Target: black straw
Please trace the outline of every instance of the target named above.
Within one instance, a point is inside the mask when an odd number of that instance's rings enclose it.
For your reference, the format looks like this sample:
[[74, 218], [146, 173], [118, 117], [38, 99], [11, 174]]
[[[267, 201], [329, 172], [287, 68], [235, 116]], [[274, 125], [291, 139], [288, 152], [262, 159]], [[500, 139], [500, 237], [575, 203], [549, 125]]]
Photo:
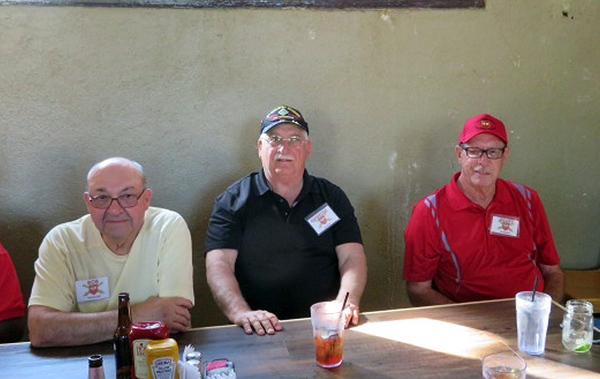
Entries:
[[345, 299], [344, 299], [341, 311], [343, 312], [349, 296], [349, 292], [346, 292]]
[[534, 300], [536, 292], [537, 286], [539, 279], [539, 275], [536, 275], [536, 276], [535, 280], [532, 294], [532, 298], [531, 301], [534, 302]]

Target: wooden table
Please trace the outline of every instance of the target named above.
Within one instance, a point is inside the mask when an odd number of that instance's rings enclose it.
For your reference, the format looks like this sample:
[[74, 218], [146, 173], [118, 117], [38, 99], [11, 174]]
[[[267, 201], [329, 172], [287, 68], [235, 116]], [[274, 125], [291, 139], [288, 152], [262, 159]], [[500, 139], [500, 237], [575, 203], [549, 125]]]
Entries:
[[[514, 299], [434, 307], [411, 308], [362, 314], [361, 324], [346, 331], [344, 346], [344, 363], [338, 369], [328, 370], [317, 367], [315, 363], [311, 328], [309, 319], [284, 321], [284, 331], [272, 336], [247, 335], [237, 326], [212, 327], [195, 329], [176, 337], [181, 351], [186, 344], [191, 344], [204, 354], [205, 361], [225, 357], [235, 362], [238, 378], [407, 378], [416, 379], [439, 378], [481, 378], [481, 358], [490, 353], [516, 348], [516, 324]], [[104, 356], [107, 379], [114, 378], [114, 362], [110, 342], [73, 348], [34, 349], [27, 343], [0, 345], [0, 378], [85, 378], [87, 374], [87, 357], [98, 352]], [[528, 363], [527, 378], [600, 378], [600, 346], [594, 345], [590, 352], [579, 354], [567, 352], [562, 345], [560, 324], [564, 310], [555, 303], [552, 308], [545, 354], [537, 357], [521, 354]]]

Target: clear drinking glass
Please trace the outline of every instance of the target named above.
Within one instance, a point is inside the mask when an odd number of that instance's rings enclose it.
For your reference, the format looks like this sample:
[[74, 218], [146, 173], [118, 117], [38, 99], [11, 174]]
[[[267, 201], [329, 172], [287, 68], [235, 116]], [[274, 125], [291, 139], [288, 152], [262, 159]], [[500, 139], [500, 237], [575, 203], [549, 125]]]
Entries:
[[592, 345], [593, 339], [593, 306], [590, 302], [583, 300], [574, 300], [567, 301], [566, 306], [566, 312], [563, 317], [562, 328], [562, 342], [567, 350], [579, 353], [583, 353], [589, 351]]
[[311, 311], [311, 320], [313, 328], [313, 335], [315, 346], [315, 352], [317, 364], [322, 367], [327, 368], [331, 368], [339, 366], [342, 363], [343, 345], [344, 319], [342, 309], [342, 302], [331, 301], [329, 302], [320, 302], [312, 305], [310, 309]]
[[527, 365], [525, 360], [513, 352], [507, 352], [494, 353], [487, 356], [482, 360], [482, 374], [484, 379], [526, 379], [526, 369]]
[[536, 292], [534, 297], [532, 291], [524, 291], [516, 294], [517, 332], [518, 347], [519, 351], [532, 355], [539, 355], [544, 353], [549, 317], [551, 309], [552, 300], [550, 296], [541, 292]]

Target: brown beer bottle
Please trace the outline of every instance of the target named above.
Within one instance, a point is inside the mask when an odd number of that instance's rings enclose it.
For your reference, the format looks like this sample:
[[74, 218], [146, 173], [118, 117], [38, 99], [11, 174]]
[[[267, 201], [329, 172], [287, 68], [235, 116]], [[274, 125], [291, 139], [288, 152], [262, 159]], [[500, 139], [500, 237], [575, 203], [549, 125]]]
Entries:
[[116, 379], [131, 379], [131, 353], [128, 335], [131, 323], [131, 319], [129, 303], [129, 294], [124, 292], [119, 294], [118, 299], [118, 326], [114, 335], [114, 346], [116, 369]]

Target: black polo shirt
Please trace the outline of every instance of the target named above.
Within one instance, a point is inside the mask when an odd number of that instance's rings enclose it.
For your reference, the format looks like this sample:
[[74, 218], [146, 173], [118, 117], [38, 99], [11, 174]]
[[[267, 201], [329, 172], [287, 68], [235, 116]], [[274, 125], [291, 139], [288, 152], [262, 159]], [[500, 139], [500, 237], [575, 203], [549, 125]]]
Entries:
[[[305, 170], [303, 188], [291, 208], [285, 199], [269, 189], [262, 169], [257, 173], [250, 174], [238, 181], [217, 197], [209, 222], [205, 246], [205, 252], [215, 249], [234, 249], [238, 251], [235, 267], [235, 275], [243, 295], [251, 308], [270, 311], [282, 319], [310, 316], [310, 305], [319, 301], [334, 299], [339, 291], [340, 277], [335, 246], [351, 242], [362, 243], [360, 230], [350, 201], [341, 189], [327, 180], [311, 176]], [[319, 236], [305, 218], [321, 207], [325, 202], [340, 219]]]

